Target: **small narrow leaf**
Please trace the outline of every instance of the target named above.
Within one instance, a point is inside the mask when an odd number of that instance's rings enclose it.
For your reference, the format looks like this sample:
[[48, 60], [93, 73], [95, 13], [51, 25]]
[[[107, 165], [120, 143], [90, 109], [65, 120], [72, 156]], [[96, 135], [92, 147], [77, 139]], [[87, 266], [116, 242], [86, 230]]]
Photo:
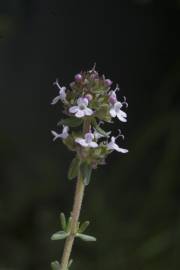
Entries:
[[68, 270], [70, 268], [73, 262], [73, 260], [71, 259], [68, 264]]
[[55, 262], [51, 262], [51, 266], [52, 270], [60, 270], [60, 265], [58, 261], [53, 261]]
[[77, 156], [72, 160], [72, 161], [69, 168], [68, 173], [68, 179], [71, 180], [76, 177], [77, 177], [79, 170], [79, 164], [80, 162]]
[[67, 227], [66, 220], [64, 213], [61, 213], [60, 216], [61, 225], [63, 230], [66, 231], [66, 225]]
[[69, 232], [71, 227], [72, 217], [70, 216], [68, 220], [67, 228], [66, 231]]
[[63, 231], [59, 231], [55, 233], [54, 233], [51, 238], [51, 240], [62, 240], [68, 237], [66, 236], [69, 236], [69, 233]]
[[80, 227], [78, 233], [82, 233], [86, 230], [90, 223], [89, 221], [85, 221]]
[[105, 132], [97, 123], [95, 119], [93, 122], [93, 124], [94, 126], [97, 132], [98, 132], [105, 137], [109, 137], [109, 134], [112, 132]]
[[80, 165], [80, 169], [81, 175], [83, 179], [84, 184], [87, 186], [89, 184], [91, 176], [92, 171], [92, 167], [88, 164], [85, 162], [84, 162]]
[[77, 127], [81, 125], [83, 121], [82, 119], [74, 117], [69, 117], [71, 118], [63, 119], [57, 124], [59, 125], [63, 125], [71, 127]]
[[76, 237], [78, 237], [84, 241], [96, 241], [96, 238], [92, 236], [79, 233], [78, 234], [77, 232]]

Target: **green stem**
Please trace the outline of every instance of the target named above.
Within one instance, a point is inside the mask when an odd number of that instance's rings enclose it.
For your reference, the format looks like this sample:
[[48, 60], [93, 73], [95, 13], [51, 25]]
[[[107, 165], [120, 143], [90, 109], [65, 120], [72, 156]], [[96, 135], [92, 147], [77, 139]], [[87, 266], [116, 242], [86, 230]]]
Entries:
[[[77, 179], [77, 180], [73, 206], [72, 215], [71, 213], [72, 218], [70, 228], [70, 233], [65, 242], [64, 249], [61, 261], [61, 269], [59, 270], [68, 270], [68, 266], [71, 254], [72, 249], [74, 242], [76, 234], [77, 226], [79, 219], [84, 194], [85, 186], [82, 178], [80, 174], [80, 172]], [[87, 133], [89, 131], [90, 125], [90, 119], [86, 119], [84, 122], [83, 129], [83, 134]]]
[[79, 176], [77, 180], [75, 195], [74, 199], [74, 203], [72, 213], [72, 218], [71, 223], [70, 234], [66, 240], [62, 257], [61, 264], [61, 270], [66, 270], [68, 269], [68, 265], [72, 249], [76, 233], [77, 225], [79, 218], [82, 204], [85, 186], [82, 180], [81, 176]]

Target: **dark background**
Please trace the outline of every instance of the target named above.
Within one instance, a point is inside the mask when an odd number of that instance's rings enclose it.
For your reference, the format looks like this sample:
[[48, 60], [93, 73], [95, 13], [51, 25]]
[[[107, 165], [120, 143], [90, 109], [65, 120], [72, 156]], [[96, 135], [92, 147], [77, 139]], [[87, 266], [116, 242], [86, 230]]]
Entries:
[[[28, 270], [49, 269], [51, 260], [60, 260], [63, 242], [50, 242], [50, 235], [59, 229], [59, 214], [62, 210], [68, 215], [71, 209], [75, 182], [68, 182], [66, 177], [68, 168], [72, 155], [61, 142], [53, 143], [50, 130], [55, 128], [62, 115], [60, 106], [53, 107], [49, 104], [58, 91], [51, 84], [57, 76], [65, 86], [72, 81], [74, 75], [82, 69], [90, 69], [95, 61], [99, 71], [120, 84], [121, 94], [127, 96], [129, 105], [128, 114], [128, 124], [120, 126], [127, 139], [120, 145], [130, 150], [128, 155], [113, 153], [109, 159], [107, 165], [98, 169], [93, 175], [91, 183], [87, 189], [81, 217], [82, 221], [89, 219], [92, 223], [87, 233], [95, 235], [98, 239], [97, 243], [85, 243], [77, 240], [72, 256], [75, 260], [72, 270], [84, 269], [161, 270], [180, 270], [180, 186], [179, 176], [180, 154], [180, 121], [179, 100], [180, 83], [179, 26], [179, 13], [180, 3], [176, 1], [153, 1], [149, 0], [125, 1], [97, 1], [19, 0], [1, 0], [0, 8], [0, 153], [0, 270]], [[119, 122], [115, 122], [114, 133], [119, 126]]]

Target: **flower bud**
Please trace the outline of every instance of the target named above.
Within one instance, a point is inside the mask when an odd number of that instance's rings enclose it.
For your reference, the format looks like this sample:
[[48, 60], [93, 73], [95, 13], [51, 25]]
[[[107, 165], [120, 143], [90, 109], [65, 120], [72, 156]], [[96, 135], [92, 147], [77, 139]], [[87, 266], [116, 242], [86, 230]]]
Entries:
[[113, 82], [109, 79], [107, 79], [106, 78], [105, 83], [109, 88], [111, 86]]
[[85, 98], [87, 98], [89, 102], [93, 99], [93, 96], [92, 95], [88, 93], [88, 94], [85, 95]]
[[80, 74], [76, 74], [75, 77], [74, 77], [76, 82], [81, 82], [82, 80], [82, 75]]

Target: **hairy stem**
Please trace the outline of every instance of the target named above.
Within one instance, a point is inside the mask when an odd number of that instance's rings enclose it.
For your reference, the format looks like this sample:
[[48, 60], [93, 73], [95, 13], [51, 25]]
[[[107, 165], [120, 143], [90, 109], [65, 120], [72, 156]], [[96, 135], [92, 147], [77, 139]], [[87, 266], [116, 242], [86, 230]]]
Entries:
[[[71, 219], [70, 233], [65, 242], [64, 249], [61, 261], [61, 269], [59, 270], [68, 270], [68, 265], [70, 258], [73, 245], [75, 238], [77, 227], [78, 222], [80, 214], [83, 198], [84, 194], [85, 186], [82, 178], [80, 174], [80, 172], [77, 179], [75, 194], [74, 199], [73, 209], [71, 214], [72, 220]], [[90, 127], [90, 123], [89, 119], [84, 121], [83, 130], [83, 134], [84, 134], [89, 131]]]

